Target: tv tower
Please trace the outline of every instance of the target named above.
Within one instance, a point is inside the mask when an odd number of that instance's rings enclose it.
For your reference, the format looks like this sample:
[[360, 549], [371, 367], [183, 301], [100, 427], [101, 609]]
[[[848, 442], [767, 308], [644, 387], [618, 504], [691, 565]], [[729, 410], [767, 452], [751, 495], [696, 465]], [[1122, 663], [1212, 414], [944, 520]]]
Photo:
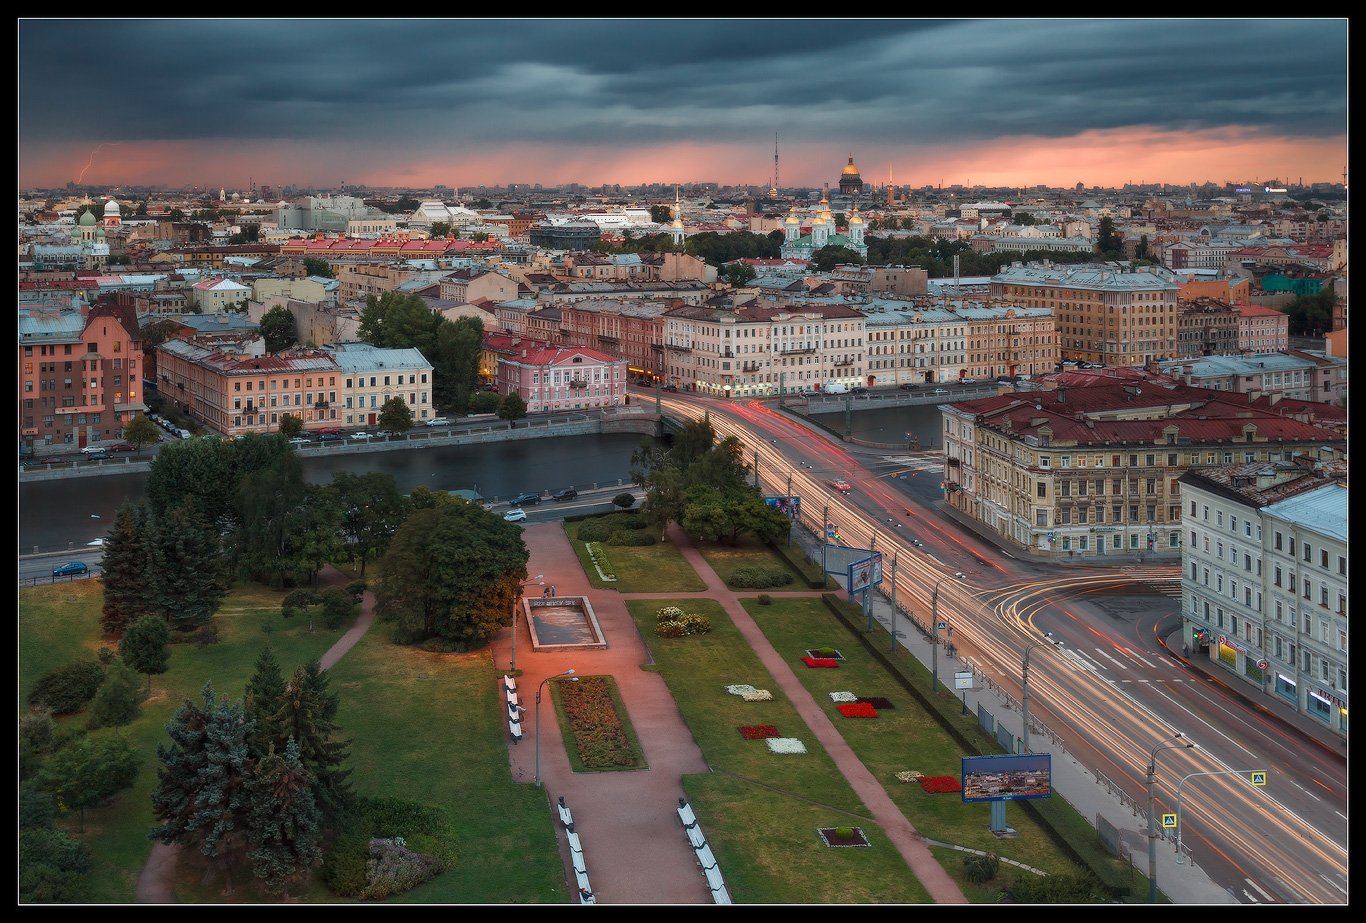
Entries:
[[778, 141], [778, 135], [775, 131], [774, 161], [773, 180], [772, 186], [769, 191], [769, 197], [774, 198], [778, 195], [779, 183], [779, 164]]

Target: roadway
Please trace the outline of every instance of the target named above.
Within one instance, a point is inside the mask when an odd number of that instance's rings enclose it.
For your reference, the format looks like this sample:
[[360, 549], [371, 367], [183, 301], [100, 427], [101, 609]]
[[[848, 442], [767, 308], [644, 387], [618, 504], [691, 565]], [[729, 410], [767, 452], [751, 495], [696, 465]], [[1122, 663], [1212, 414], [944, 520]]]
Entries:
[[[674, 393], [662, 398], [666, 414], [692, 420], [708, 412], [719, 437], [734, 435], [745, 445], [744, 460], [757, 469], [764, 493], [800, 495], [802, 520], [818, 535], [824, 519], [833, 525], [843, 544], [882, 551], [886, 581], [895, 573], [895, 598], [926, 626], [933, 586], [939, 584], [938, 619], [948, 624], [959, 655], [1019, 699], [1024, 653], [1029, 646], [1029, 699], [1033, 731], [1062, 738], [1071, 754], [1116, 784], [1140, 810], [1146, 810], [1146, 774], [1153, 748], [1170, 744], [1178, 731], [1196, 747], [1160, 750], [1157, 759], [1157, 813], [1174, 813], [1180, 784], [1180, 855], [1171, 840], [1158, 844], [1165, 863], [1190, 858], [1237, 899], [1249, 903], [1341, 903], [1346, 901], [1346, 762], [1342, 752], [1298, 731], [1186, 661], [1165, 643], [1180, 604], [1179, 564], [1146, 564], [1126, 555], [1107, 565], [1039, 564], [1014, 556], [938, 513], [940, 468], [933, 451], [878, 458], [850, 455], [842, 446], [759, 401], [727, 402]], [[1247, 770], [1266, 770], [1267, 785], [1252, 786]], [[829, 485], [833, 479], [850, 484], [844, 493]]]

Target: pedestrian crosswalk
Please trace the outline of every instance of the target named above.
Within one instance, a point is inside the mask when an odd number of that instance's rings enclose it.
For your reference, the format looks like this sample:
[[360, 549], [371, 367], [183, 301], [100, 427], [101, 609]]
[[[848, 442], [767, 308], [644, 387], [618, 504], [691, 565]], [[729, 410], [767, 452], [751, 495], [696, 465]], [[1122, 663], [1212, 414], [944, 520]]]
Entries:
[[1182, 599], [1181, 577], [1179, 567], [1174, 565], [1162, 566], [1141, 566], [1134, 565], [1120, 567], [1119, 571], [1135, 581], [1146, 584], [1156, 592], [1177, 600]]

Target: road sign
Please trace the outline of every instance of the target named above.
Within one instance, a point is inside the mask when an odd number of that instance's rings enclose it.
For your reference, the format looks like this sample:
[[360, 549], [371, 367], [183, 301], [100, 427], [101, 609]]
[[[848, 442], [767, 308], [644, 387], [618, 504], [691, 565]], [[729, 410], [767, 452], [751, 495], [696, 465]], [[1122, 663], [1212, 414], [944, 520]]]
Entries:
[[1257, 666], [1259, 669], [1266, 670], [1269, 665], [1268, 661], [1265, 659], [1261, 659], [1257, 661]]
[[975, 675], [970, 671], [960, 671], [954, 673], [954, 688], [962, 690], [970, 689], [974, 688], [973, 680]]
[[1250, 773], [1250, 780], [1252, 785], [1257, 786], [1266, 786], [1266, 771], [1255, 771]]
[[938, 630], [945, 630], [947, 627], [947, 622], [943, 621], [939, 621], [936, 626]]
[[1163, 814], [1161, 817], [1161, 824], [1164, 829], [1171, 829], [1177, 827], [1177, 815], [1173, 813], [1171, 814]]

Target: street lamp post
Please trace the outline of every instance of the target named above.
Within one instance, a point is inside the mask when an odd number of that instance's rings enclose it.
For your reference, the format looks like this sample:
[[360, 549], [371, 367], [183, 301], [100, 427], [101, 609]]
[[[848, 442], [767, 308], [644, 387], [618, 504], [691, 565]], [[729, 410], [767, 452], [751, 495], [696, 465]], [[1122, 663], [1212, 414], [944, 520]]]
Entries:
[[[559, 677], [572, 676], [576, 671], [572, 668], [560, 673], [547, 677], [538, 685], [535, 698], [535, 717], [536, 721], [535, 740], [535, 782], [537, 786], [541, 787], [541, 781], [539, 765], [539, 748], [540, 730], [539, 709], [542, 697], [542, 692], [548, 682]], [[576, 677], [570, 681], [578, 681]]]
[[934, 584], [932, 595], [931, 620], [932, 626], [932, 691], [937, 693], [938, 689], [938, 633], [937, 602], [940, 586], [944, 580], [952, 578], [960, 580], [964, 580], [964, 575], [961, 571], [941, 576]]
[[1061, 646], [1061, 641], [1053, 640], [1050, 632], [1044, 632], [1044, 639], [1030, 643], [1026, 646], [1023, 657], [1022, 680], [1022, 694], [1021, 703], [1023, 724], [1022, 745], [1024, 752], [1030, 752], [1029, 747], [1030, 721], [1028, 708], [1029, 698], [1028, 675], [1029, 667], [1029, 654], [1033, 648], [1046, 645]]
[[1182, 741], [1177, 743], [1160, 744], [1152, 749], [1149, 764], [1147, 768], [1148, 858], [1148, 874], [1149, 880], [1148, 903], [1157, 903], [1156, 837], [1155, 814], [1155, 789], [1157, 752], [1169, 749], [1186, 749], [1194, 747], [1194, 743], [1185, 741], [1182, 732], [1177, 732], [1168, 741]]
[[514, 596], [511, 617], [512, 642], [510, 672], [516, 673], [517, 606], [523, 588], [537, 581], [542, 581], [539, 585], [543, 585], [543, 574], [539, 574], [534, 577], [519, 583], [517, 592]]

